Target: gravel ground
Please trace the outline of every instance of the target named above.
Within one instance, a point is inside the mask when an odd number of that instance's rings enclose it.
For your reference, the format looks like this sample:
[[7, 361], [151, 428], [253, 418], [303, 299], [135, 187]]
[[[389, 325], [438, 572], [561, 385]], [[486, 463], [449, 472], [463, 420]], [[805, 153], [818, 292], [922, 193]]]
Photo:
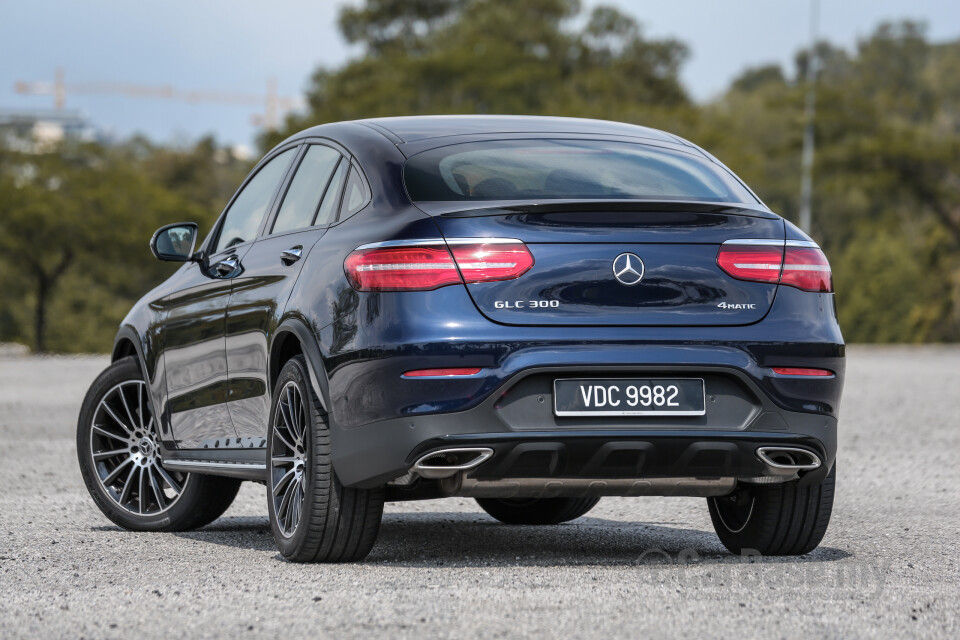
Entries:
[[95, 508], [80, 480], [74, 445], [75, 417], [87, 386], [108, 361], [102, 357], [0, 357], [0, 636], [41, 638], [268, 637], [485, 637], [541, 635], [580, 637], [699, 636], [746, 637], [959, 637], [960, 593], [957, 547], [960, 542], [960, 348], [850, 348], [843, 410], [838, 488], [833, 520], [820, 548], [803, 558], [746, 560], [727, 554], [713, 534], [704, 499], [670, 498], [605, 499], [585, 517], [563, 526], [514, 528], [497, 524], [466, 498], [388, 505], [379, 539], [367, 562], [351, 565], [293, 565], [282, 560], [273, 546], [266, 521], [264, 487], [247, 482], [226, 516], [200, 531], [177, 534], [131, 534], [112, 525]]

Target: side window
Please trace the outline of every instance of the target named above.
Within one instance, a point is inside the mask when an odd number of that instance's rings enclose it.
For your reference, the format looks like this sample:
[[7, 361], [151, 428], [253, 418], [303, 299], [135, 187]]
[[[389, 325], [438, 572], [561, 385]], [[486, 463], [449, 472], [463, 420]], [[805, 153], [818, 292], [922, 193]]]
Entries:
[[286, 194], [271, 233], [279, 233], [308, 227], [314, 224], [314, 218], [323, 197], [331, 176], [340, 158], [340, 154], [332, 148], [321, 145], [311, 145], [301, 162]]
[[290, 163], [294, 157], [296, 148], [292, 148], [276, 156], [260, 169], [256, 175], [249, 181], [227, 211], [214, 252], [219, 252], [225, 249], [254, 239], [266, 210]]
[[345, 219], [352, 215], [365, 206], [369, 199], [370, 195], [365, 183], [359, 174], [356, 168], [352, 166], [345, 190], [341, 212], [340, 219]]
[[348, 160], [341, 160], [327, 189], [318, 211], [315, 224], [320, 225], [331, 224], [335, 219], [338, 206], [340, 202], [340, 196], [349, 166]]

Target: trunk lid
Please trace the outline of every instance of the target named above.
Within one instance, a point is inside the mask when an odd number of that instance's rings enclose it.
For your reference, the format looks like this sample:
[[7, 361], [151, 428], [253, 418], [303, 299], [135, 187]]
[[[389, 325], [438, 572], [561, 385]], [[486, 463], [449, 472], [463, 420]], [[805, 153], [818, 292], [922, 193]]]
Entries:
[[686, 202], [654, 203], [570, 203], [566, 202], [453, 211], [445, 209], [442, 203], [419, 204], [438, 224], [445, 238], [515, 238], [525, 243], [536, 261], [530, 270], [514, 280], [467, 284], [467, 289], [478, 310], [491, 321], [511, 325], [546, 326], [645, 326], [747, 325], [763, 319], [773, 303], [778, 285], [736, 280], [720, 269], [716, 261], [720, 244], [731, 239], [785, 240], [783, 220], [765, 209]]

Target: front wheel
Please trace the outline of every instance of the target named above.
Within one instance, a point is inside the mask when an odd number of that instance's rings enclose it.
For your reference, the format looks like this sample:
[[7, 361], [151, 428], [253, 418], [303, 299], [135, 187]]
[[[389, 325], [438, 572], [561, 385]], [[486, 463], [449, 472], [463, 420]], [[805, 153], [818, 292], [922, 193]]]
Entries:
[[302, 356], [295, 356], [284, 365], [275, 384], [267, 449], [268, 471], [268, 507], [271, 530], [279, 551], [287, 559], [298, 562], [348, 562], [361, 560], [369, 553], [376, 539], [383, 512], [384, 494], [382, 489], [365, 490], [343, 487], [331, 464], [331, 441], [327, 418], [309, 384], [306, 363]]
[[815, 549], [823, 538], [831, 516], [834, 494], [836, 469], [835, 465], [820, 484], [801, 486], [794, 482], [771, 485], [748, 485], [727, 496], [707, 498], [709, 510], [716, 533], [725, 547], [733, 553], [739, 554], [747, 550], [754, 550], [764, 555], [803, 555]]
[[599, 502], [600, 498], [592, 497], [582, 498], [504, 499], [476, 498], [477, 502], [481, 508], [494, 518], [506, 524], [533, 525], [548, 525], [557, 524], [573, 520], [587, 513]]
[[240, 480], [210, 476], [200, 476], [164, 469], [157, 422], [152, 410], [148, 390], [135, 357], [126, 357], [110, 365], [92, 384], [81, 407], [77, 432], [77, 451], [81, 475], [95, 503], [110, 520], [127, 529], [139, 531], [182, 531], [196, 528], [212, 522], [230, 506], [240, 487]]

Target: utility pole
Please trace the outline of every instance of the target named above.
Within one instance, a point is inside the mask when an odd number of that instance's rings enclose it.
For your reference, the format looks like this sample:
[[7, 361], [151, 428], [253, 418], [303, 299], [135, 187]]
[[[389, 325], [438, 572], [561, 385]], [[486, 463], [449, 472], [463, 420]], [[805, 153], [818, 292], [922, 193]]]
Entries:
[[811, 0], [810, 45], [805, 76], [806, 91], [805, 106], [805, 124], [803, 140], [801, 176], [800, 226], [805, 233], [811, 233], [812, 223], [812, 172], [814, 160], [814, 148], [815, 144], [814, 127], [816, 99], [816, 85], [818, 60], [816, 51], [818, 34], [819, 0]]

